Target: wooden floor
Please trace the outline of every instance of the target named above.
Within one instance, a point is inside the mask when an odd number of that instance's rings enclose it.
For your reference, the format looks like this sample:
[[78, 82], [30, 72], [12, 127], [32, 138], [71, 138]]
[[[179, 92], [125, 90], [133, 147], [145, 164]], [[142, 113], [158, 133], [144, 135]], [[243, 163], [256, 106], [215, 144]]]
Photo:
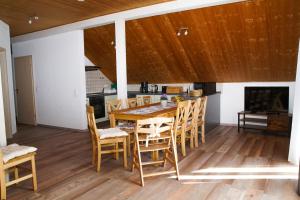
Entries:
[[126, 170], [122, 167], [122, 160], [115, 160], [110, 156], [104, 157], [102, 172], [97, 174], [91, 163], [91, 155], [89, 134], [80, 132], [52, 128], [23, 126], [10, 143], [14, 142], [38, 147], [37, 165], [38, 179], [38, 192], [34, 193], [30, 190], [32, 182], [28, 181], [15, 186], [11, 186], [8, 190], [8, 199], [98, 199], [112, 200], [131, 199], [190, 199], [234, 199], [255, 199], [270, 200], [276, 199], [280, 200], [299, 199], [296, 192], [297, 167], [289, 164], [287, 161], [289, 138], [283, 137], [268, 136], [257, 133], [237, 133], [237, 127], [220, 126], [211, 131], [207, 139], [207, 143], [194, 150], [188, 150], [188, 155], [184, 159], [180, 158], [180, 172], [182, 180], [177, 181], [169, 175], [146, 179], [144, 188], [139, 186], [139, 173]]

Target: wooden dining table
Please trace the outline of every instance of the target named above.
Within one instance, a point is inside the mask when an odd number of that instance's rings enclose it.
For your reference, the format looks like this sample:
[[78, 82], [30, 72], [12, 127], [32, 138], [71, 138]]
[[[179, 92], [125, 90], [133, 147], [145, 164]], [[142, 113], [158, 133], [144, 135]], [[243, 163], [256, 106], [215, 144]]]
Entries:
[[[112, 127], [116, 127], [116, 121], [118, 120], [122, 120], [135, 121], [149, 118], [158, 117], [175, 117], [176, 115], [177, 106], [176, 104], [172, 102], [173, 103], [168, 103], [166, 107], [164, 107], [159, 103], [150, 104], [131, 108], [116, 110], [110, 113], [109, 112], [110, 126]], [[152, 160], [158, 160], [159, 154], [158, 156], [158, 152], [153, 152], [152, 156]]]
[[114, 111], [110, 113], [109, 112], [110, 126], [112, 127], [116, 127], [116, 121], [119, 120], [123, 120], [134, 121], [139, 120], [156, 117], [175, 117], [177, 108], [176, 104], [172, 102], [173, 103], [168, 103], [166, 107], [162, 107], [160, 103], [149, 104], [147, 105], [124, 109]]

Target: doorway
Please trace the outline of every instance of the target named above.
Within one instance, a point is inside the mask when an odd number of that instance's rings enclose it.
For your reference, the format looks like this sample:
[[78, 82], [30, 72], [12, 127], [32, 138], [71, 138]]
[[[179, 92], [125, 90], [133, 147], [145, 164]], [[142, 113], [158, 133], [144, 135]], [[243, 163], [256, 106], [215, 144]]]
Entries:
[[5, 123], [6, 137], [8, 138], [12, 138], [12, 132], [11, 117], [10, 102], [9, 93], [8, 78], [8, 74], [6, 58], [6, 51], [4, 48], [0, 48], [0, 60], [1, 76], [2, 84], [3, 102], [4, 111]]
[[17, 123], [22, 124], [33, 125], [37, 125], [36, 120], [35, 97], [35, 91], [33, 75], [32, 56], [25, 56], [21, 57], [16, 57], [14, 60], [15, 71], [16, 91], [16, 101], [17, 107], [16, 111], [17, 117]]

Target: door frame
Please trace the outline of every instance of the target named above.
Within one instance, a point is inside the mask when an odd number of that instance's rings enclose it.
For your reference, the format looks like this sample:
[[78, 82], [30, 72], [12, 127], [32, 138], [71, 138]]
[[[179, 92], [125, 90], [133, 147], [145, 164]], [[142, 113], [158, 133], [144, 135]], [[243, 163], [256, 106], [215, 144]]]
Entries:
[[[14, 64], [14, 77], [16, 77], [15, 75], [16, 71], [15, 60], [19, 58], [29, 57], [30, 59], [30, 66], [32, 78], [31, 81], [32, 86], [33, 102], [32, 101], [33, 105], [34, 119], [34, 124], [32, 125], [36, 126], [37, 124], [37, 113], [36, 104], [36, 100], [35, 79], [34, 73], [33, 62], [32, 55], [28, 55], [24, 56], [20, 56], [16, 57], [13, 58]], [[15, 96], [16, 114], [16, 118], [18, 118], [18, 100], [16, 90], [15, 88], [14, 94], [15, 92]], [[15, 78], [15, 85], [17, 81]]]
[[1, 74], [0, 75], [5, 79], [0, 79], [2, 80], [2, 84], [3, 102], [4, 107], [5, 123], [6, 137], [8, 138], [12, 138], [13, 134], [12, 131], [12, 123], [11, 116], [12, 116], [11, 112], [10, 101], [9, 89], [8, 74], [7, 64], [6, 53], [6, 49], [0, 47], [0, 63], [2, 63], [0, 66], [1, 70]]

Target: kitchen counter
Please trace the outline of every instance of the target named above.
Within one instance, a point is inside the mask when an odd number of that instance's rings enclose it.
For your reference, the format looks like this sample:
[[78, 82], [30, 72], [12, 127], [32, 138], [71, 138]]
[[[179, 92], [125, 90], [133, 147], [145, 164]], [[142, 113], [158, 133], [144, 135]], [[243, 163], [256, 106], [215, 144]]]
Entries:
[[[139, 91], [128, 91], [128, 95], [130, 96], [139, 95], [161, 95], [165, 94], [160, 91], [156, 93], [152, 93], [150, 92], [146, 93], [142, 93]], [[102, 93], [98, 92], [100, 93], [92, 93], [86, 94], [87, 97], [94, 96], [108, 96], [117, 95], [117, 93]], [[166, 94], [169, 95], [173, 95], [184, 96], [187, 94], [185, 93], [175, 93], [173, 94]], [[214, 93], [206, 95], [207, 96], [209, 96], [220, 93], [221, 92], [217, 92], [215, 93]]]
[[98, 92], [100, 93], [90, 93], [86, 94], [87, 97], [96, 96], [108, 96], [117, 95], [117, 93], [102, 93]]
[[[143, 93], [139, 91], [128, 91], [128, 95], [161, 95], [165, 93], [163, 93], [160, 91], [159, 91], [155, 93], [150, 92], [146, 93]], [[176, 93], [174, 94], [168, 94], [171, 95], [182, 95], [186, 93]]]
[[[142, 93], [139, 91], [128, 91], [128, 95], [160, 95], [165, 94], [160, 91], [156, 93], [152, 93], [150, 92], [146, 93]], [[175, 93], [173, 94], [166, 94], [169, 95], [173, 95], [184, 96], [187, 94], [185, 93]], [[208, 94], [205, 96], [209, 96], [220, 93], [221, 92], [215, 92], [217, 93]]]

